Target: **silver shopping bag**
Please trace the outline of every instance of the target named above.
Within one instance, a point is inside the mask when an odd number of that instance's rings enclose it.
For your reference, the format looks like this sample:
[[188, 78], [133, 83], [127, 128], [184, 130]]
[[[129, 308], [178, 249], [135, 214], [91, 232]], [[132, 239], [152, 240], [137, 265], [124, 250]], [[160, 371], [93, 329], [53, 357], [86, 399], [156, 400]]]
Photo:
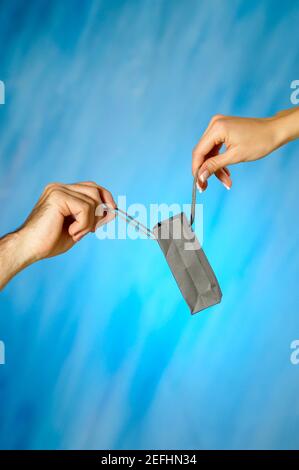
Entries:
[[184, 213], [182, 213], [158, 223], [152, 230], [164, 255], [173, 275], [182, 294], [189, 307], [192, 314], [194, 314], [221, 301], [222, 294], [218, 282], [205, 254], [201, 247], [191, 226]]
[[190, 309], [192, 315], [206, 308], [221, 302], [222, 294], [219, 284], [215, 275], [203, 250], [200, 245], [192, 228], [195, 216], [196, 198], [196, 186], [197, 174], [193, 182], [192, 201], [190, 223], [183, 212], [159, 223], [152, 229], [154, 234], [164, 255], [173, 275], [184, 298]]
[[156, 239], [164, 255], [172, 273], [183, 296], [190, 309], [192, 315], [204, 309], [214, 305], [220, 303], [222, 296], [221, 290], [216, 277], [202, 248], [201, 247], [192, 228], [195, 216], [196, 196], [196, 176], [193, 185], [192, 201], [190, 223], [183, 212], [156, 224], [152, 231], [127, 213], [118, 208], [114, 209], [118, 216], [125, 219], [129, 223], [135, 225], [137, 229], [141, 231], [150, 238]]

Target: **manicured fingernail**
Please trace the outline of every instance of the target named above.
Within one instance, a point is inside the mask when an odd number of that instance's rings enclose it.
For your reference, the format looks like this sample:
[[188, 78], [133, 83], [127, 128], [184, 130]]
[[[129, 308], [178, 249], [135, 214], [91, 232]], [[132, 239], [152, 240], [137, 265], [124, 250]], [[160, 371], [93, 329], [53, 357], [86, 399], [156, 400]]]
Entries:
[[223, 182], [224, 187], [228, 190], [232, 189], [227, 185], [224, 183]]
[[228, 174], [224, 168], [222, 168], [218, 171], [221, 173], [225, 176], [228, 176]]
[[207, 178], [208, 180], [209, 174], [208, 170], [205, 170], [199, 177], [199, 178], [202, 183], [206, 182]]
[[201, 194], [203, 191], [203, 189], [198, 185], [200, 184], [196, 183], [197, 188]]

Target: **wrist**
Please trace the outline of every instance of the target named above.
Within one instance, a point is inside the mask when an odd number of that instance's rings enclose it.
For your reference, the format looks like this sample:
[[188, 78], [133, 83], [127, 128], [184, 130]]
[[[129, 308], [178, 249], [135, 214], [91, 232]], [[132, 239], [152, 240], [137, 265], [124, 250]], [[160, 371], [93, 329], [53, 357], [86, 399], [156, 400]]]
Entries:
[[5, 243], [5, 252], [9, 255], [13, 265], [17, 272], [23, 269], [31, 264], [35, 261], [33, 255], [32, 257], [26, 245], [26, 238], [23, 229], [20, 229], [7, 235], [6, 235], [4, 239]]
[[14, 236], [14, 242], [17, 255], [21, 269], [22, 269], [32, 264], [40, 259], [35, 253], [32, 244], [32, 237], [28, 231], [26, 227], [22, 227], [12, 234], [10, 234]]
[[274, 116], [271, 120], [273, 129], [273, 133], [276, 145], [276, 149], [277, 148], [299, 138], [299, 108], [292, 108], [292, 109], [281, 112]]
[[20, 271], [33, 262], [24, 248], [23, 238], [20, 230], [15, 232], [11, 233], [0, 239], [0, 289], [6, 285], [9, 280], [13, 277]]
[[15, 249], [16, 256], [18, 259], [18, 263], [21, 269], [25, 268], [36, 261], [37, 261], [37, 257], [34, 256], [31, 249], [29, 239], [30, 241], [30, 237], [27, 237], [26, 228], [20, 228], [11, 234], [13, 237], [13, 242]]
[[273, 150], [277, 149], [286, 143], [288, 138], [284, 124], [282, 121], [282, 116], [278, 115], [273, 116], [275, 117], [269, 119], [270, 124], [271, 128], [271, 132], [273, 144]]

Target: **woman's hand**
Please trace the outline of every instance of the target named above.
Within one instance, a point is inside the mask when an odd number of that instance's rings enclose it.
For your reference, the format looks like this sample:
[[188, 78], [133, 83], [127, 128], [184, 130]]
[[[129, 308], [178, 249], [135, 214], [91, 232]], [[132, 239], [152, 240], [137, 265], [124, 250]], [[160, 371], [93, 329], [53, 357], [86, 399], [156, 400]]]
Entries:
[[[232, 183], [230, 173], [227, 166], [232, 164], [257, 160], [267, 155], [285, 143], [299, 137], [299, 108], [293, 108], [293, 109], [282, 112], [271, 118], [245, 118], [217, 115], [212, 118], [209, 125], [193, 151], [192, 170], [194, 177], [197, 171], [198, 187], [202, 191], [207, 188], [207, 180], [214, 173], [227, 189], [231, 189]], [[220, 151], [224, 144], [225, 150], [222, 154]]]

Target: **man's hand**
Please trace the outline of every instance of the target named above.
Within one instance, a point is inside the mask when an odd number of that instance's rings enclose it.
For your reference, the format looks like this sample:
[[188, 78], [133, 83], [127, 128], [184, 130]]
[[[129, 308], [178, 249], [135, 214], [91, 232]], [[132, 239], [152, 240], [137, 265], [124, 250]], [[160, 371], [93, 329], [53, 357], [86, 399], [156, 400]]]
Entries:
[[102, 217], [96, 217], [95, 213], [97, 206], [103, 203], [113, 208], [116, 206], [111, 193], [104, 188], [92, 182], [65, 185], [56, 183], [48, 184], [32, 212], [20, 229], [0, 240], [0, 289], [4, 286], [16, 273], [33, 262], [46, 258], [58, 255], [67, 251], [77, 242], [90, 232], [94, 232], [96, 227], [110, 221], [115, 215], [111, 212], [104, 212]]
[[[213, 173], [229, 190], [232, 184], [230, 173], [226, 166], [233, 164], [257, 160], [267, 155], [282, 145], [299, 137], [299, 108], [293, 108], [279, 113], [273, 117], [269, 118], [244, 118], [229, 116], [217, 115], [212, 118], [209, 125], [193, 151], [192, 168], [193, 175], [198, 174], [198, 186], [201, 191], [207, 189], [207, 180]], [[220, 151], [224, 144], [226, 150], [221, 154]]]

